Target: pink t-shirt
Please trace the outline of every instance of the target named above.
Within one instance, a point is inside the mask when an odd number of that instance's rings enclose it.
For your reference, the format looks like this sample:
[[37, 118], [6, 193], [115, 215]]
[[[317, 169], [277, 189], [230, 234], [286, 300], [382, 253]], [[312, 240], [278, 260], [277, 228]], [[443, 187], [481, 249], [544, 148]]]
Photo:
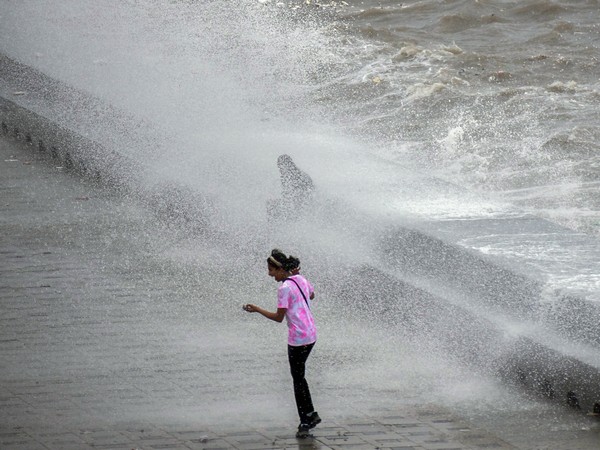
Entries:
[[[310, 295], [315, 291], [310, 282], [300, 275], [295, 275], [291, 277], [295, 281], [285, 280], [278, 289], [278, 308], [286, 308], [286, 319], [288, 326], [288, 344], [291, 346], [298, 346], [307, 345], [315, 342], [317, 338], [316, 329], [313, 316], [307, 303], [298, 289], [299, 286], [310, 304]], [[298, 283], [297, 287], [294, 282]]]

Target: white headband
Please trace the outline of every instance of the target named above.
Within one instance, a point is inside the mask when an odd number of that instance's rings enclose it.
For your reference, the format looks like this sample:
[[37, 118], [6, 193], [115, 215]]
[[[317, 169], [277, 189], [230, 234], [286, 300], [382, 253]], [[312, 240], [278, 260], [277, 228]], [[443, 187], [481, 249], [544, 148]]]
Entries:
[[269, 256], [268, 260], [274, 264], [274, 265], [278, 267], [282, 267], [282, 263], [281, 263], [274, 258], [273, 256]]

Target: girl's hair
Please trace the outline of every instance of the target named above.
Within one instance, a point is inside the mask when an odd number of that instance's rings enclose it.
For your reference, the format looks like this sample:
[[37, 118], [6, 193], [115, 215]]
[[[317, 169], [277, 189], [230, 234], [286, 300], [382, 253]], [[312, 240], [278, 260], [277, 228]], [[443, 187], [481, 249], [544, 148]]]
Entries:
[[286, 256], [282, 251], [277, 249], [273, 249], [270, 256], [267, 259], [268, 264], [274, 267], [282, 268], [287, 271], [292, 271], [300, 267], [300, 260], [293, 256]]

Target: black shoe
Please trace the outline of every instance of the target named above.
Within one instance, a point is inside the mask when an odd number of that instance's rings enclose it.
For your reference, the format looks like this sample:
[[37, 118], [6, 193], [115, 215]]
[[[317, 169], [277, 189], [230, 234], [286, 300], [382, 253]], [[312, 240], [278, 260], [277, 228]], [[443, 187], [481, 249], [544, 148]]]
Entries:
[[309, 429], [311, 429], [315, 427], [320, 423], [321, 423], [321, 419], [316, 411], [312, 411], [314, 412], [307, 414], [308, 424]]
[[296, 438], [300, 438], [302, 439], [307, 438], [310, 436], [309, 431], [309, 426], [310, 425], [301, 423], [298, 427], [298, 430], [296, 434]]

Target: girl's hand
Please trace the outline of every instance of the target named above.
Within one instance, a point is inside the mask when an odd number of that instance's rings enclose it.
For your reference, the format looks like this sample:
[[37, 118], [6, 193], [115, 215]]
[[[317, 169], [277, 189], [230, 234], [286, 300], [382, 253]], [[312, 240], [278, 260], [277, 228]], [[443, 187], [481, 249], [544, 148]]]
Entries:
[[271, 312], [257, 306], [253, 304], [247, 304], [243, 306], [244, 310], [250, 313], [254, 313], [255, 312], [259, 313], [269, 319], [278, 322], [282, 322], [285, 316], [287, 309], [285, 308], [278, 308], [276, 312]]

